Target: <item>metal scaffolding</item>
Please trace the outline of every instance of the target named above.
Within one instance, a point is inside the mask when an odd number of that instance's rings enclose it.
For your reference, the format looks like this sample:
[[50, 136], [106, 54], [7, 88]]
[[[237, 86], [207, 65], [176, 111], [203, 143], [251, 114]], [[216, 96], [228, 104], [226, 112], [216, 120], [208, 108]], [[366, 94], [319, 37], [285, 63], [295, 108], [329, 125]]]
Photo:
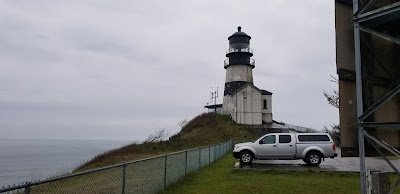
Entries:
[[400, 157], [400, 152], [389, 144], [371, 135], [367, 130], [372, 128], [379, 130], [383, 128], [388, 129], [393, 129], [400, 128], [400, 122], [372, 122], [367, 119], [369, 117], [390, 100], [394, 98], [400, 91], [400, 84], [399, 79], [393, 79], [393, 75], [383, 66], [381, 67], [390, 79], [393, 86], [385, 86], [391, 90], [379, 99], [365, 107], [363, 91], [366, 84], [366, 76], [364, 71], [365, 61], [362, 61], [362, 54], [363, 48], [367, 49], [375, 59], [380, 64], [382, 60], [377, 59], [377, 55], [374, 54], [374, 48], [370, 46], [368, 40], [362, 37], [365, 34], [385, 40], [395, 44], [400, 44], [399, 34], [400, 34], [398, 26], [393, 28], [393, 23], [400, 22], [400, 2], [380, 0], [353, 0], [353, 20], [354, 40], [355, 60], [356, 82], [357, 111], [358, 133], [360, 168], [360, 185], [362, 194], [367, 194], [367, 172], [365, 160], [365, 139], [374, 148], [393, 169], [399, 177], [388, 193], [393, 193], [400, 183], [400, 171], [390, 161], [381, 149], [382, 147], [396, 156]]

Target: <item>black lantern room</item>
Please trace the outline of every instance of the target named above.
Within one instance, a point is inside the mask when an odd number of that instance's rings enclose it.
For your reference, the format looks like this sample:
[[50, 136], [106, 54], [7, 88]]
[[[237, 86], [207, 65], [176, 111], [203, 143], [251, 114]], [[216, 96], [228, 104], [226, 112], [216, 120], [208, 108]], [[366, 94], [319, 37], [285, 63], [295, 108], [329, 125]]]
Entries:
[[241, 27], [239, 25], [238, 30], [238, 31], [233, 34], [228, 38], [229, 42], [229, 48], [226, 53], [226, 57], [228, 57], [229, 58], [225, 60], [224, 65], [225, 70], [228, 66], [233, 65], [248, 65], [252, 67], [253, 68], [255, 67], [255, 63], [254, 59], [250, 58], [253, 56], [252, 50], [249, 46], [251, 37], [245, 33], [241, 31]]

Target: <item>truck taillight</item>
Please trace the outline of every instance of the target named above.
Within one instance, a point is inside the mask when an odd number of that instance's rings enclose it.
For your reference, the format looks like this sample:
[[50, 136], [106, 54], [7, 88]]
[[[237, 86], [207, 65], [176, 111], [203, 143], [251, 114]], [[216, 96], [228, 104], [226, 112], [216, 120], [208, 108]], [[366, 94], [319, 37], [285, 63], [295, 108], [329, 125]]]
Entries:
[[336, 151], [336, 144], [332, 144], [332, 147], [333, 151]]

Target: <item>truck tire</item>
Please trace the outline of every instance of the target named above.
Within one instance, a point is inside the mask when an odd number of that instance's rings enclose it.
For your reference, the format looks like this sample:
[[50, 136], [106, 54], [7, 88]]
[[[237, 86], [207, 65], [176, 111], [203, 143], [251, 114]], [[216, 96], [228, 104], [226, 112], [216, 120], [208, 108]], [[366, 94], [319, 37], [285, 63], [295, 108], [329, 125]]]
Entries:
[[307, 154], [305, 160], [307, 164], [314, 166], [318, 166], [321, 163], [322, 159], [322, 154], [316, 151], [312, 151], [308, 153]]
[[254, 158], [253, 153], [247, 150], [245, 150], [241, 152], [240, 155], [240, 163], [243, 165], [248, 165], [252, 163]]

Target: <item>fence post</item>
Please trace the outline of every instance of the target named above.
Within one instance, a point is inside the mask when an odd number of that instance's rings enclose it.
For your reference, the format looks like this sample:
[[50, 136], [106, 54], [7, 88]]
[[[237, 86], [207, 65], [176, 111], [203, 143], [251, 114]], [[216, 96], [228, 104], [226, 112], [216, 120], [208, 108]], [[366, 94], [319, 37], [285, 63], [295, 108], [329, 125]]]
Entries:
[[210, 146], [208, 146], [209, 152], [209, 163], [208, 164], [212, 163], [211, 162], [211, 156], [210, 152], [211, 150]]
[[167, 155], [165, 155], [165, 161], [164, 176], [164, 190], [166, 188], [167, 178]]
[[188, 159], [188, 152], [186, 149], [185, 154], [185, 176], [187, 173]]
[[220, 159], [221, 156], [221, 144], [219, 144], [218, 147], [218, 153]]
[[122, 167], [122, 194], [125, 194], [126, 177], [126, 163], [124, 163]]
[[25, 189], [24, 194], [30, 194], [31, 187], [30, 186], [30, 181], [27, 186], [26, 188], [25, 186]]
[[199, 170], [201, 167], [201, 148], [199, 148]]
[[217, 152], [218, 158], [219, 160], [219, 155], [220, 149], [219, 151], [220, 148], [218, 143], [217, 148]]
[[217, 160], [216, 149], [217, 151], [216, 146], [217, 145], [212, 146], [214, 147], [214, 161]]
[[221, 150], [220, 144], [218, 144], [218, 152], [217, 150], [218, 154], [218, 158], [220, 158], [220, 154]]
[[220, 144], [220, 153], [221, 157], [222, 157], [224, 149], [223, 148], [223, 144]]

